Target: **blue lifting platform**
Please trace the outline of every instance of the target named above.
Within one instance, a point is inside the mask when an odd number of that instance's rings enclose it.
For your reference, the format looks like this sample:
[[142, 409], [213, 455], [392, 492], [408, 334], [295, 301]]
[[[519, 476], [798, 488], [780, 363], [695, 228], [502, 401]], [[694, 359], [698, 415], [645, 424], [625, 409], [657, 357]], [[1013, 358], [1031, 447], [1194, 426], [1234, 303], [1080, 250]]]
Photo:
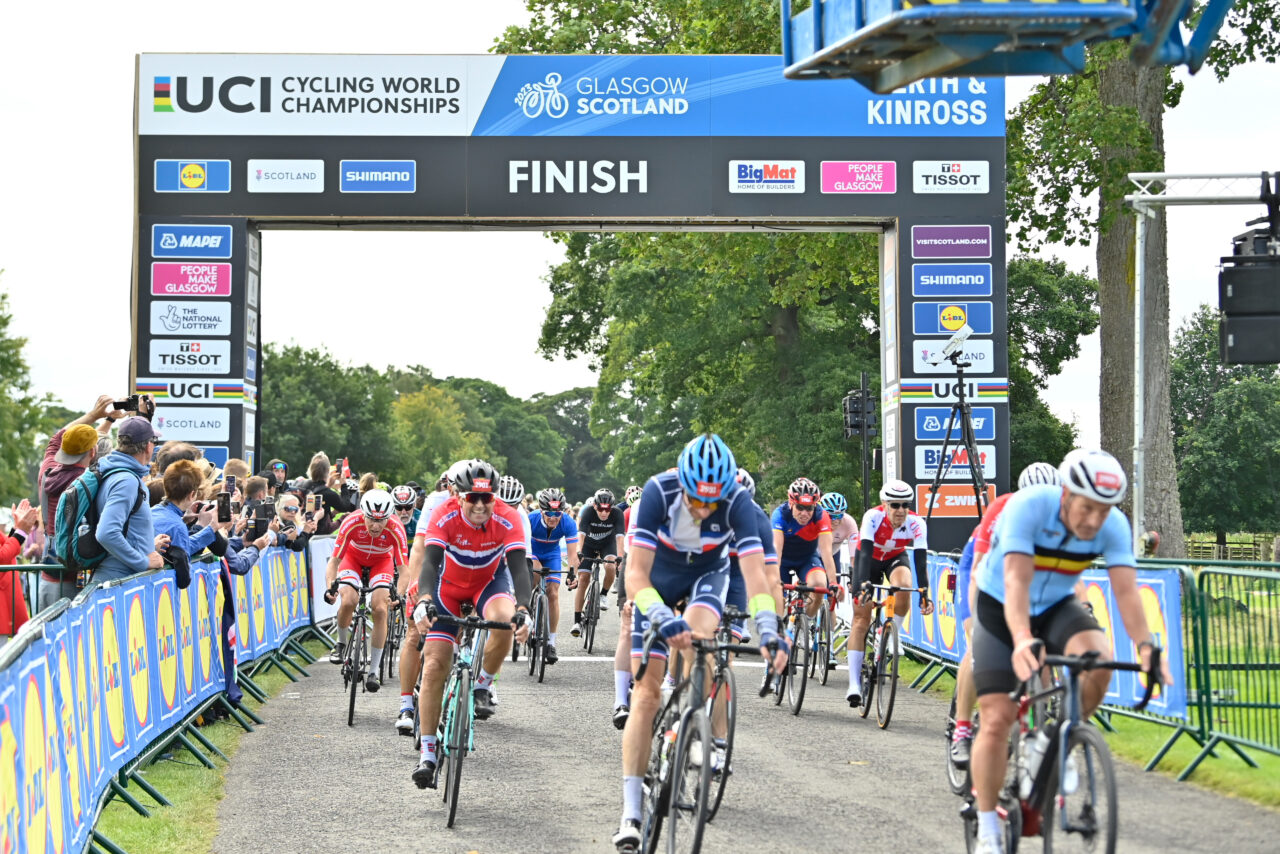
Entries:
[[1086, 43], [1129, 38], [1132, 60], [1141, 65], [1186, 65], [1194, 72], [1204, 63], [1209, 47], [1236, 0], [1209, 0], [1189, 38], [1184, 41], [1182, 24], [1192, 12], [1192, 0], [1034, 0], [815, 0], [809, 8], [792, 16], [792, 0], [781, 0], [784, 76], [794, 79], [854, 78], [875, 92], [887, 93], [926, 77], [1074, 74], [1084, 70]]

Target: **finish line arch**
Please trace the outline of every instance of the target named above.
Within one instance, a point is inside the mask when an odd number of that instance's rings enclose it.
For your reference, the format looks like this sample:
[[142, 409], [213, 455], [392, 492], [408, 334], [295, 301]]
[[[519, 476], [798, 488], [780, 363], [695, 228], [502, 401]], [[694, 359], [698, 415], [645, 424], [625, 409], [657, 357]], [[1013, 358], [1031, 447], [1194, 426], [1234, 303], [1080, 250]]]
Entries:
[[[935, 469], [956, 387], [952, 369], [925, 361], [966, 321], [974, 328], [967, 382], [987, 481], [1009, 488], [1009, 442], [1004, 183], [1004, 85], [1001, 79], [951, 78], [924, 80], [894, 94], [878, 95], [849, 80], [790, 82], [781, 76], [776, 56], [493, 56], [141, 54], [136, 61], [132, 389], [157, 395], [159, 428], [166, 438], [194, 442], [214, 459], [242, 456], [255, 468], [260, 439], [261, 318], [261, 231], [275, 228], [633, 230], [754, 230], [873, 231], [880, 234], [882, 434], [885, 475], [917, 484], [920, 513]], [[965, 466], [955, 469], [957, 503], [934, 508], [932, 542], [937, 549], [961, 543], [975, 522]], [[838, 428], [838, 401], [832, 401], [833, 430]]]

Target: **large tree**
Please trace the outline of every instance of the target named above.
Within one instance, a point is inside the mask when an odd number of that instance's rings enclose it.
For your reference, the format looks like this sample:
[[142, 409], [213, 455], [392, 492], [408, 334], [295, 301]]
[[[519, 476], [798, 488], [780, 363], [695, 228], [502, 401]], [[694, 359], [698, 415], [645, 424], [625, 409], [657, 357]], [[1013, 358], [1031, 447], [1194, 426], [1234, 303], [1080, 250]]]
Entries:
[[[606, 472], [608, 458], [598, 438], [591, 434], [591, 409], [595, 391], [593, 387], [580, 387], [549, 395], [537, 394], [529, 401], [529, 410], [546, 418], [552, 430], [564, 440], [565, 447], [561, 462], [564, 489], [567, 495], [577, 498], [591, 494], [600, 487], [608, 487], [617, 492], [624, 486], [622, 481]], [[539, 484], [526, 484], [526, 490], [537, 491]]]
[[493, 451], [490, 461], [504, 474], [510, 474], [518, 478], [529, 491], [545, 486], [559, 484], [564, 480], [561, 466], [566, 440], [552, 429], [545, 416], [530, 411], [530, 407], [494, 383], [474, 378], [450, 378], [442, 383], [442, 387], [460, 398], [466, 396], [493, 422], [493, 429], [485, 436]]
[[26, 342], [25, 338], [14, 337], [8, 331], [13, 318], [9, 311], [7, 294], [0, 291], [0, 502], [7, 505], [24, 497], [35, 499], [35, 483], [32, 477], [32, 463], [39, 461], [40, 434], [47, 431], [45, 408], [50, 402], [48, 395], [38, 395], [32, 391], [29, 369], [22, 351]]

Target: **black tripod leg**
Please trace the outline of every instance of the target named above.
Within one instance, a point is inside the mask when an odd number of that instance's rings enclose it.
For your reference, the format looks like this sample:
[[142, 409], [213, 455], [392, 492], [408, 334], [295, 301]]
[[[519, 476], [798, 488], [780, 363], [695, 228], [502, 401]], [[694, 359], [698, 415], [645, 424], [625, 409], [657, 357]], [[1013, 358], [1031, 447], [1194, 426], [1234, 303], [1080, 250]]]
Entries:
[[981, 461], [977, 447], [972, 424], [970, 405], [966, 402], [961, 404], [962, 430], [962, 436], [969, 458], [969, 465], [973, 482], [975, 495], [975, 506], [978, 518], [982, 519], [985, 493], [985, 484]]

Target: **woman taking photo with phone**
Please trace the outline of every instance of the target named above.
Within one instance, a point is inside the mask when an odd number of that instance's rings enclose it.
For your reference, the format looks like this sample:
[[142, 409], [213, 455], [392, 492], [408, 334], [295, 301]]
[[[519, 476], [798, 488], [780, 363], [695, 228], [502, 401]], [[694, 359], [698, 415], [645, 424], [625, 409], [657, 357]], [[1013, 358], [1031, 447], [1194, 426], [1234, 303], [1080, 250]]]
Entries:
[[[215, 502], [199, 502], [196, 497], [205, 483], [205, 474], [196, 463], [188, 460], [180, 460], [169, 465], [163, 476], [164, 500], [152, 508], [153, 523], [156, 534], [168, 534], [169, 545], [162, 554], [165, 564], [174, 569], [179, 589], [185, 589], [190, 581], [189, 563], [191, 556], [210, 546], [216, 538], [218, 531], [229, 529], [230, 523], [220, 523], [215, 520]], [[189, 532], [186, 517], [193, 514], [194, 530]]]

